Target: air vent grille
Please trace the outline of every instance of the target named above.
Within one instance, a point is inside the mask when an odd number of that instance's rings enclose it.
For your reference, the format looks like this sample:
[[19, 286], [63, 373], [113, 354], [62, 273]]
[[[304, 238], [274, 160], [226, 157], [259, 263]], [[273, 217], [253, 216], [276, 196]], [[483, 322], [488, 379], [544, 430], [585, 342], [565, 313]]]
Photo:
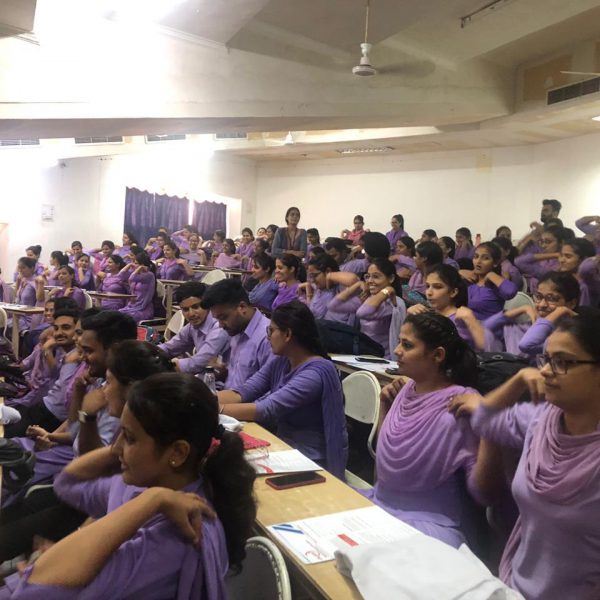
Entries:
[[218, 133], [214, 134], [214, 139], [218, 141], [225, 140], [234, 140], [241, 139], [245, 140], [249, 138], [248, 137], [247, 133], [241, 132], [228, 132], [224, 133]]
[[186, 139], [186, 134], [159, 134], [155, 135], [146, 135], [146, 143], [151, 143], [171, 141], [180, 141]]
[[40, 139], [12, 139], [10, 140], [0, 140], [0, 147], [5, 147], [26, 146], [35, 146], [40, 144]]
[[75, 137], [75, 144], [106, 144], [123, 143], [123, 136], [92, 136], [90, 137]]
[[547, 96], [547, 105], [555, 104], [600, 91], [600, 77], [596, 77], [594, 78], [572, 84], [548, 91]]

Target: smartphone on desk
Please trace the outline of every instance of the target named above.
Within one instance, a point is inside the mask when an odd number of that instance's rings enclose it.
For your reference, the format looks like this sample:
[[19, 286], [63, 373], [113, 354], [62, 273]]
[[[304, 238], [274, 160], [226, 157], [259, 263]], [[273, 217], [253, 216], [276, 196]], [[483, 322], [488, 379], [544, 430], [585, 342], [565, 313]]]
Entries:
[[266, 478], [265, 483], [276, 490], [281, 490], [308, 485], [326, 482], [325, 477], [314, 471], [309, 471], [307, 472], [303, 472], [280, 476]]
[[389, 364], [387, 363], [391, 362], [384, 358], [375, 357], [367, 356], [356, 356], [355, 359], [359, 362], [369, 363], [376, 364]]

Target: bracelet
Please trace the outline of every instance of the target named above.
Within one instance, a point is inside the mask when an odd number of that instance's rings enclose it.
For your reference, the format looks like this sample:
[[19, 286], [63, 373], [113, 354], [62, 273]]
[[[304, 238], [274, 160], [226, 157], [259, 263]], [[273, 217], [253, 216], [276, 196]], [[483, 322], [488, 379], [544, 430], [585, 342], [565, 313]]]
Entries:
[[389, 297], [390, 296], [390, 292], [387, 288], [383, 288], [383, 289], [379, 291], [382, 293], [387, 297]]

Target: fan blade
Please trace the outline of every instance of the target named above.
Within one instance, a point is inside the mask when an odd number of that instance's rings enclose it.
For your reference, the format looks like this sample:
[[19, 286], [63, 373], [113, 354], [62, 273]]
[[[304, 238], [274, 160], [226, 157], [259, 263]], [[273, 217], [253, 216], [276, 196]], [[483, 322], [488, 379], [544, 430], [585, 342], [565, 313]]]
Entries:
[[598, 77], [600, 77], [600, 73], [594, 72], [588, 72], [568, 71], [560, 71], [561, 74], [574, 75], [590, 75]]
[[381, 67], [377, 67], [379, 73], [383, 75], [400, 75], [408, 77], [422, 78], [432, 74], [435, 70], [436, 66], [434, 62], [429, 60], [423, 60], [421, 61], [410, 61], [386, 65]]

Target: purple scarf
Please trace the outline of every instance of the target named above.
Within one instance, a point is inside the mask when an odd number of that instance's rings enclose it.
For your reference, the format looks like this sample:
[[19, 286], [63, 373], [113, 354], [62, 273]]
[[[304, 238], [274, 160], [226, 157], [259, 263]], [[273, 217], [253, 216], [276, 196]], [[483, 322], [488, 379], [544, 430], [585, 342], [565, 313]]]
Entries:
[[297, 282], [290, 286], [287, 286], [287, 284], [280, 284], [278, 293], [275, 299], [272, 304], [272, 310], [275, 310], [279, 306], [291, 302], [297, 298], [297, 290], [300, 284]]
[[415, 381], [409, 380], [403, 387], [394, 401], [382, 425], [377, 447], [377, 464], [378, 482], [393, 490], [400, 484], [403, 492], [419, 491], [435, 488], [447, 481], [449, 477], [472, 461], [477, 452], [477, 438], [469, 430], [468, 419], [457, 419], [448, 413], [448, 403], [453, 396], [474, 391], [457, 385], [451, 385], [440, 390], [422, 394], [415, 393]]

